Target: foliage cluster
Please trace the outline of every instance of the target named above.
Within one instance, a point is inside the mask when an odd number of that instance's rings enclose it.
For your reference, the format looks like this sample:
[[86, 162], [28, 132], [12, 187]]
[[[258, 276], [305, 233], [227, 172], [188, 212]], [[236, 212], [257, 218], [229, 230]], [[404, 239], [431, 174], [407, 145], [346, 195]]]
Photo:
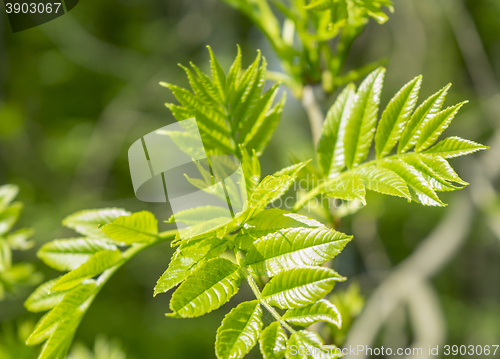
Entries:
[[[218, 359], [243, 358], [257, 343], [264, 358], [334, 358], [339, 356], [333, 343], [326, 345], [318, 334], [303, 328], [318, 322], [325, 322], [340, 328], [342, 321], [339, 309], [324, 297], [331, 292], [336, 283], [347, 279], [324, 264], [336, 257], [352, 238], [296, 211], [307, 205], [310, 199], [320, 196], [364, 203], [366, 189], [415, 201], [426, 205], [443, 206], [436, 191], [452, 191], [465, 185], [446, 160], [484, 149], [483, 145], [452, 136], [436, 143], [463, 103], [442, 110], [449, 85], [416, 106], [422, 77], [414, 78], [394, 96], [379, 118], [378, 114], [385, 70], [379, 67], [369, 74], [359, 87], [349, 83], [327, 113], [317, 151], [318, 168], [306, 162], [294, 164], [262, 179], [258, 156], [262, 153], [278, 123], [285, 98], [276, 102], [278, 85], [263, 93], [266, 70], [265, 61], [260, 55], [245, 71], [241, 67], [240, 51], [227, 75], [211, 51], [211, 78], [192, 64], [192, 70], [185, 68], [193, 92], [166, 83], [181, 105], [167, 104], [177, 120], [196, 117], [204, 143], [210, 153], [232, 153], [241, 160], [249, 202], [229, 223], [206, 233], [181, 239], [175, 231], [159, 232], [157, 220], [153, 214], [145, 211], [134, 213], [115, 208], [80, 211], [66, 218], [62, 224], [76, 231], [80, 237], [55, 240], [44, 245], [37, 254], [47, 265], [66, 273], [39, 286], [25, 303], [29, 311], [46, 312], [27, 341], [31, 345], [45, 342], [39, 359], [63, 358], [69, 350], [74, 333], [84, 314], [104, 284], [124, 263], [144, 249], [168, 240], [177, 248], [164, 274], [160, 277], [154, 290], [155, 295], [174, 289], [167, 317], [190, 318], [202, 316], [224, 305], [237, 293], [242, 281], [246, 281], [256, 298], [239, 304], [227, 314], [217, 332], [215, 349]], [[265, 208], [288, 191], [304, 167], [324, 180], [302, 195], [292, 211]], [[211, 208], [200, 207], [175, 214], [173, 219], [187, 223]], [[262, 318], [263, 308], [276, 319], [265, 328]], [[373, 159], [369, 159], [373, 141], [375, 149]]]

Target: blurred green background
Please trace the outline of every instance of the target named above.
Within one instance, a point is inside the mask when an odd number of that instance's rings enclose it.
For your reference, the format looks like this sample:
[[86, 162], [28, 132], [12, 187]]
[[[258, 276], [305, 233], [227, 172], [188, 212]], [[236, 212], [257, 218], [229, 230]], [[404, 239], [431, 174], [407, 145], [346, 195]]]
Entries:
[[[142, 135], [175, 121], [163, 104], [174, 100], [170, 92], [157, 84], [161, 81], [187, 86], [187, 79], [177, 64], [191, 61], [207, 70], [208, 62], [207, 44], [213, 48], [226, 70], [236, 53], [236, 43], [242, 46], [244, 65], [248, 65], [260, 48], [268, 59], [271, 70], [279, 71], [279, 63], [263, 35], [242, 15], [218, 0], [124, 0], [82, 1], [70, 14], [36, 28], [13, 34], [5, 15], [0, 16], [0, 184], [13, 183], [21, 187], [19, 199], [26, 205], [18, 226], [35, 228], [36, 248], [16, 254], [15, 260], [33, 261], [48, 279], [59, 275], [38, 261], [35, 249], [50, 240], [74, 235], [59, 225], [64, 216], [81, 209], [116, 206], [131, 210], [150, 209], [163, 221], [170, 216], [170, 208], [141, 202], [134, 197], [127, 161], [127, 148]], [[446, 104], [471, 100], [446, 132], [493, 146], [491, 151], [452, 161], [460, 176], [472, 185], [461, 193], [443, 194], [443, 200], [451, 205], [447, 208], [432, 208], [370, 193], [367, 207], [342, 222], [340, 229], [356, 237], [334, 264], [349, 280], [336, 291], [356, 281], [367, 299], [410, 254], [457, 208], [468, 218], [462, 237], [442, 238], [433, 251], [451, 252], [428, 277], [435, 307], [417, 308], [408, 302], [396, 304], [372, 336], [378, 346], [403, 347], [427, 340], [420, 337], [418, 317], [428, 325], [429, 334], [440, 335], [443, 343], [473, 345], [500, 344], [500, 206], [497, 198], [499, 169], [500, 95], [500, 0], [395, 0], [395, 12], [384, 26], [371, 22], [355, 43], [346, 70], [387, 57], [387, 77], [382, 100], [383, 105], [405, 83], [418, 74], [424, 74], [422, 99], [450, 82], [454, 83]], [[152, 297], [154, 285], [167, 266], [172, 250], [167, 243], [147, 250], [120, 270], [98, 296], [77, 331], [76, 340], [91, 348], [98, 334], [117, 339], [111, 346], [121, 346], [128, 358], [214, 358], [214, 334], [229, 306], [197, 319], [179, 320], [165, 318], [169, 294]], [[310, 127], [300, 103], [290, 95], [278, 129], [261, 159], [264, 175], [291, 163], [291, 154], [304, 159], [313, 157]], [[39, 316], [27, 313], [21, 304], [33, 288], [25, 287], [0, 304], [0, 347], [16, 346], [17, 338]], [[36, 349], [18, 347], [15, 358], [36, 358]], [[231, 304], [250, 294], [244, 285]], [[112, 351], [101, 337], [99, 352]], [[75, 358], [93, 357], [82, 348]], [[120, 354], [110, 354], [101, 358], [121, 358]], [[355, 339], [364, 336], [358, 325]], [[259, 357], [255, 349], [249, 357]]]

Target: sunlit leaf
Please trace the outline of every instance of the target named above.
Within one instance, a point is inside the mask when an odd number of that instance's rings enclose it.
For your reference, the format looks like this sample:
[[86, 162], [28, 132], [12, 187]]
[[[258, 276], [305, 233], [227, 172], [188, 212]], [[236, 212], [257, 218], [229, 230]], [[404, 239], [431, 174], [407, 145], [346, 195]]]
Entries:
[[302, 308], [288, 310], [283, 317], [288, 323], [299, 326], [305, 327], [321, 321], [330, 323], [340, 328], [342, 323], [340, 314], [337, 308], [331, 303], [326, 300], [322, 299], [317, 302], [309, 306]]
[[80, 234], [94, 238], [107, 237], [99, 228], [101, 226], [111, 222], [119, 217], [130, 215], [130, 212], [117, 208], [104, 208], [102, 209], [94, 209], [79, 211], [65, 218], [62, 223], [66, 227], [73, 229]]
[[385, 68], [379, 68], [370, 74], [363, 82], [360, 86], [356, 94], [346, 126], [344, 145], [346, 165], [349, 168], [355, 167], [367, 158], [368, 154], [375, 131], [379, 104], [385, 72]]
[[264, 288], [262, 292], [263, 299], [272, 305], [284, 309], [300, 308], [314, 303], [323, 297], [333, 289], [335, 282], [346, 280], [332, 269], [324, 267], [298, 267], [280, 273], [269, 281]]
[[410, 201], [411, 197], [407, 186], [403, 178], [394, 172], [386, 168], [378, 166], [364, 166], [358, 168], [355, 170], [356, 174], [362, 178], [367, 189], [375, 191], [384, 194], [406, 198]]
[[415, 111], [408, 123], [398, 145], [398, 153], [404, 153], [411, 149], [416, 143], [420, 135], [420, 130], [425, 123], [439, 112], [445, 100], [448, 91], [452, 84], [448, 84], [448, 85], [424, 101]]
[[260, 350], [264, 359], [283, 359], [285, 354], [287, 339], [287, 337], [280, 323], [278, 322], [273, 322], [267, 327], [262, 331], [259, 340], [259, 344]]
[[480, 144], [472, 141], [467, 140], [457, 137], [448, 137], [422, 153], [427, 154], [433, 156], [439, 156], [443, 158], [451, 158], [465, 155], [476, 152], [476, 151], [488, 149], [489, 147]]
[[246, 256], [245, 264], [259, 275], [274, 276], [284, 271], [292, 269], [298, 266], [313, 266], [322, 264], [337, 256], [352, 238], [340, 232], [325, 228], [285, 228], [266, 235], [256, 240], [250, 248]]
[[52, 310], [39, 321], [34, 331], [27, 340], [27, 344], [30, 345], [38, 344], [45, 340], [52, 332], [55, 326], [60, 322], [78, 312], [84, 310], [81, 306], [90, 296], [93, 292], [95, 288], [95, 282], [91, 282], [89, 283], [80, 285], [66, 294], [61, 302], [55, 306]]
[[51, 292], [50, 290], [55, 283], [60, 279], [57, 278], [44, 283], [37, 288], [27, 299], [24, 304], [27, 309], [32, 312], [38, 312], [50, 310], [60, 303], [66, 294], [66, 291], [56, 292]]
[[440, 112], [435, 116], [428, 120], [422, 127], [420, 131], [420, 135], [415, 146], [415, 150], [418, 152], [422, 151], [433, 145], [436, 140], [449, 125], [459, 110], [467, 101], [448, 108]]
[[155, 217], [152, 213], [145, 211], [141, 211], [128, 216], [123, 216], [116, 219], [110, 223], [105, 225], [100, 228], [104, 233], [116, 241], [121, 243], [130, 244], [150, 241], [157, 238], [158, 230], [158, 223]]
[[215, 345], [217, 358], [222, 359], [242, 359], [255, 346], [259, 337], [263, 324], [261, 317], [262, 315], [262, 310], [258, 301], [253, 301], [243, 302], [233, 309], [226, 315], [217, 331], [216, 341]]
[[54, 291], [65, 291], [74, 288], [86, 279], [94, 277], [100, 274], [105, 270], [117, 264], [122, 258], [121, 252], [117, 250], [112, 251], [108, 250], [104, 250], [96, 253], [87, 261], [75, 269], [61, 277], [55, 285], [50, 289]]
[[224, 251], [227, 246], [227, 242], [218, 240], [214, 242], [213, 238], [203, 238], [185, 242], [180, 245], [174, 254], [167, 269], [158, 280], [154, 290], [154, 294], [155, 296], [160, 293], [164, 293], [176, 286], [189, 276], [192, 272], [194, 270], [207, 260], [219, 255]]
[[78, 267], [87, 261], [96, 253], [100, 251], [107, 250], [112, 251], [118, 249], [114, 245], [98, 239], [84, 238], [73, 238], [71, 239], [65, 239], [55, 240], [47, 243], [41, 247], [37, 254], [38, 257], [43, 260], [45, 264], [60, 271], [70, 271]]
[[403, 87], [391, 100], [383, 113], [376, 132], [375, 139], [375, 146], [377, 158], [384, 157], [390, 153], [400, 138], [417, 102], [420, 88], [422, 81], [422, 76], [418, 76]]
[[218, 308], [227, 302], [238, 290], [241, 278], [239, 267], [227, 259], [219, 258], [214, 258], [204, 263], [195, 270], [179, 287], [173, 294], [170, 303], [170, 308], [173, 312], [167, 316], [190, 318], [201, 316]]
[[353, 100], [355, 96], [356, 89], [354, 85], [350, 84], [341, 92], [336, 101], [327, 113], [322, 129], [317, 151], [318, 155], [318, 160], [324, 174], [327, 176], [336, 170], [340, 170], [345, 166], [344, 155], [344, 136], [346, 123]]

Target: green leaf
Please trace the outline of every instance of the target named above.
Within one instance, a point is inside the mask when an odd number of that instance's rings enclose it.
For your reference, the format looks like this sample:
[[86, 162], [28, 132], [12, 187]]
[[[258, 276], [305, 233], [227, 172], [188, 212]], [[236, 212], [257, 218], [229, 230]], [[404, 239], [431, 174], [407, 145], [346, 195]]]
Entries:
[[309, 218], [305, 216], [287, 212], [283, 210], [274, 208], [261, 212], [247, 222], [238, 234], [235, 240], [236, 245], [241, 249], [248, 250], [254, 241], [262, 237], [285, 228], [295, 228], [299, 227], [310, 228], [324, 227], [324, 225], [317, 221]]
[[4, 185], [0, 186], [0, 212], [1, 212], [6, 209], [9, 205], [19, 193], [19, 187], [15, 185], [7, 184], [9, 185]]
[[[212, 80], [193, 64], [191, 66], [196, 74], [184, 67], [190, 84], [194, 93], [171, 84], [159, 83], [169, 88], [181, 105], [166, 104], [178, 121], [195, 117], [207, 154], [224, 154], [231, 153], [240, 157], [238, 146], [243, 145], [249, 154], [253, 149], [259, 156], [266, 146], [280, 119], [285, 101], [285, 96], [275, 105], [274, 100], [278, 92], [278, 85], [274, 85], [271, 89], [263, 93], [266, 77], [267, 65], [259, 51], [256, 59], [249, 68], [241, 73], [241, 52], [238, 46], [238, 54], [226, 78], [225, 74], [210, 48], [209, 49], [211, 64]], [[181, 137], [176, 133], [173, 137]]]
[[263, 299], [272, 305], [284, 309], [300, 308], [314, 303], [326, 295], [333, 289], [335, 282], [346, 280], [332, 269], [324, 267], [298, 267], [293, 269], [279, 273], [278, 275], [274, 277], [267, 283], [262, 292]]
[[289, 176], [293, 178], [295, 180], [298, 176], [300, 172], [310, 161], [309, 159], [309, 161], [301, 162], [284, 168], [274, 173], [272, 176], [276, 177], [285, 176]]
[[384, 194], [406, 198], [411, 202], [411, 196], [404, 180], [396, 173], [386, 168], [377, 166], [364, 166], [356, 169], [355, 172], [358, 176], [362, 178], [367, 189]]
[[[208, 106], [212, 106], [217, 107], [218, 103], [217, 98], [214, 98], [210, 92], [198, 77], [195, 76], [192, 71], [183, 65], [179, 64], [179, 65], [185, 72], [188, 78], [189, 83], [194, 93], [198, 98], [202, 102]], [[168, 84], [162, 83], [163, 84], [168, 87]]]
[[255, 121], [253, 126], [249, 133], [245, 137], [243, 143], [248, 150], [254, 149], [259, 156], [267, 145], [278, 125], [286, 100], [286, 93], [283, 93], [283, 96], [273, 109], [268, 112], [263, 109], [259, 116]]
[[205, 89], [216, 102], [220, 103], [222, 99], [221, 99], [219, 91], [211, 79], [205, 74], [195, 65], [191, 62], [190, 61], [190, 66], [194, 69], [197, 75], [200, 82]]
[[365, 186], [363, 180], [355, 173], [346, 173], [345, 175], [337, 177], [327, 181], [322, 191], [326, 195], [333, 198], [344, 199], [342, 200], [351, 201], [358, 200], [364, 205], [366, 205], [365, 195], [366, 193]]
[[217, 331], [216, 341], [215, 345], [217, 358], [222, 359], [242, 359], [255, 346], [259, 337], [263, 324], [261, 317], [262, 315], [262, 310], [258, 301], [253, 301], [243, 302], [233, 309], [226, 315]]
[[22, 250], [27, 250], [33, 247], [35, 243], [33, 240], [29, 241], [27, 240], [32, 237], [34, 233], [34, 230], [30, 228], [24, 228], [16, 231], [12, 232], [7, 235], [7, 240], [11, 248], [11, 249]]
[[380, 165], [394, 172], [402, 178], [403, 178], [409, 187], [416, 192], [419, 197], [422, 204], [433, 206], [446, 206], [439, 198], [428, 182], [419, 171], [407, 163], [398, 159], [390, 160], [383, 161]]
[[237, 45], [237, 55], [232, 65], [231, 66], [227, 76], [226, 83], [226, 96], [229, 97], [229, 96], [235, 89], [237, 85], [237, 82], [240, 76], [241, 68], [241, 62], [242, 58], [241, 49], [239, 45]]
[[440, 112], [435, 116], [428, 120], [422, 127], [420, 131], [420, 135], [415, 146], [415, 151], [420, 152], [426, 149], [435, 143], [436, 140], [449, 125], [461, 107], [469, 101], [465, 101], [461, 103]]
[[86, 279], [94, 277], [100, 274], [105, 270], [117, 264], [122, 258], [121, 252], [117, 250], [112, 251], [108, 250], [104, 250], [96, 253], [86, 262], [77, 268], [61, 277], [55, 285], [50, 289], [54, 291], [62, 291], [71, 289], [83, 282]]
[[424, 101], [415, 111], [408, 123], [398, 145], [398, 153], [403, 153], [409, 151], [416, 143], [420, 135], [420, 129], [427, 121], [438, 113], [443, 105], [448, 91], [452, 84], [448, 84], [448, 85]]
[[343, 355], [336, 354], [336, 346], [325, 346], [321, 338], [318, 334], [303, 330], [292, 334], [288, 342], [285, 354], [286, 359], [335, 359]]
[[173, 294], [170, 303], [170, 309], [175, 313], [167, 314], [169, 316], [188, 318], [197, 317], [210, 312], [218, 308], [227, 302], [238, 290], [241, 279], [241, 275], [238, 266], [226, 259], [222, 258], [214, 258], [204, 263], [195, 270], [179, 287]]
[[432, 156], [439, 156], [445, 158], [451, 158], [465, 155], [476, 152], [476, 151], [488, 149], [489, 147], [480, 144], [472, 141], [467, 140], [457, 137], [448, 137], [429, 149], [422, 153]]
[[404, 161], [415, 168], [420, 172], [430, 185], [434, 191], [452, 191], [464, 187], [458, 187], [448, 182], [439, 175], [430, 167], [425, 164], [418, 155], [413, 156], [408, 156], [403, 159]]
[[55, 283], [60, 279], [56, 278], [44, 283], [37, 288], [27, 299], [24, 304], [27, 310], [34, 312], [40, 312], [49, 310], [53, 308], [60, 303], [66, 294], [66, 291], [60, 292], [51, 292], [50, 290]]
[[377, 118], [378, 110], [385, 72], [385, 68], [379, 68], [373, 72], [363, 81], [358, 90], [346, 125], [344, 145], [345, 147], [345, 158], [347, 167], [351, 168], [356, 166], [365, 160], [368, 154], [375, 131]]
[[390, 153], [402, 135], [408, 120], [418, 100], [418, 96], [422, 81], [422, 76], [418, 76], [403, 87], [391, 100], [383, 113], [377, 129], [375, 137], [375, 146], [377, 158], [382, 158]]
[[196, 225], [206, 221], [212, 220], [215, 218], [222, 218], [228, 216], [228, 212], [227, 208], [215, 206], [207, 205], [209, 206], [201, 206], [180, 211], [171, 216], [168, 222], [171, 223], [177, 222], [185, 224], [189, 226]]
[[252, 217], [256, 214], [264, 210], [267, 205], [282, 196], [290, 187], [294, 181], [293, 177], [286, 175], [277, 176], [277, 177], [271, 175], [264, 178], [251, 195], [247, 204], [247, 208], [240, 217], [243, 221]]
[[52, 241], [43, 245], [38, 252], [37, 255], [45, 264], [60, 271], [70, 271], [78, 267], [90, 259], [97, 252], [105, 250], [113, 251], [117, 249], [113, 244], [110, 244], [102, 240], [89, 238], [74, 238], [72, 239], [64, 239]]
[[62, 223], [65, 226], [74, 230], [80, 234], [94, 238], [109, 238], [98, 228], [101, 226], [111, 222], [119, 217], [130, 215], [130, 212], [117, 208], [105, 208], [103, 209], [95, 209], [79, 211], [65, 218]]
[[349, 84], [340, 94], [337, 99], [328, 112], [322, 128], [321, 136], [317, 147], [318, 161], [325, 176], [329, 175], [336, 170], [340, 170], [345, 166], [344, 155], [344, 149], [343, 145], [345, 128], [346, 123], [352, 103], [356, 93], [356, 89], [353, 84]]
[[220, 64], [216, 58], [210, 46], [207, 46], [210, 56], [210, 62], [212, 74], [212, 80], [220, 95], [221, 102], [225, 102], [225, 94], [226, 78], [223, 70]]
[[215, 240], [212, 238], [201, 238], [203, 239], [190, 240], [181, 244], [174, 254], [167, 269], [159, 279], [154, 289], [154, 296], [160, 293], [164, 293], [171, 289], [183, 281], [201, 264], [207, 260], [221, 254], [227, 248], [227, 242], [223, 241]]
[[325, 228], [285, 228], [274, 233], [270, 233], [256, 240], [251, 247], [246, 255], [245, 264], [257, 274], [260, 275], [274, 276], [284, 271], [292, 269], [298, 266], [311, 266], [320, 265], [330, 260], [339, 254], [351, 239], [351, 237], [337, 231]]
[[242, 156], [242, 167], [244, 174], [247, 194], [251, 194], [255, 189], [259, 182], [261, 177], [261, 169], [259, 160], [255, 150], [252, 150], [252, 153], [251, 157], [249, 153], [241, 144], [240, 149]]
[[278, 322], [273, 322], [267, 327], [263, 330], [260, 336], [259, 341], [260, 350], [264, 359], [283, 359], [285, 354], [287, 339], [287, 337], [280, 323]]
[[435, 174], [440, 178], [445, 181], [455, 182], [464, 185], [468, 185], [468, 183], [462, 180], [450, 165], [446, 159], [440, 157], [436, 157], [429, 155], [419, 155], [418, 158], [425, 164], [432, 169]]
[[326, 300], [322, 299], [317, 302], [309, 306], [302, 308], [288, 310], [283, 317], [289, 324], [305, 327], [321, 321], [330, 323], [336, 326], [340, 329], [342, 323], [340, 314], [335, 305]]
[[65, 358], [71, 346], [73, 337], [82, 318], [82, 313], [75, 313], [77, 314], [70, 315], [66, 318], [58, 323], [54, 330], [42, 348], [38, 359], [54, 359]]
[[157, 220], [152, 213], [145, 211], [141, 211], [128, 216], [123, 216], [116, 219], [112, 222], [101, 227], [101, 230], [107, 235], [117, 241], [122, 243], [129, 244], [147, 242], [157, 238], [158, 232], [158, 225]]
[[40, 320], [33, 332], [27, 340], [27, 345], [33, 345], [38, 344], [45, 340], [52, 332], [52, 331], [57, 324], [77, 312], [83, 313], [86, 309], [81, 306], [93, 293], [96, 286], [94, 281], [89, 283], [80, 285], [66, 294], [61, 302], [57, 305], [46, 315]]
[[0, 236], [5, 234], [10, 231], [17, 221], [21, 213], [23, 207], [22, 203], [18, 202], [14, 202], [1, 212], [0, 213]]

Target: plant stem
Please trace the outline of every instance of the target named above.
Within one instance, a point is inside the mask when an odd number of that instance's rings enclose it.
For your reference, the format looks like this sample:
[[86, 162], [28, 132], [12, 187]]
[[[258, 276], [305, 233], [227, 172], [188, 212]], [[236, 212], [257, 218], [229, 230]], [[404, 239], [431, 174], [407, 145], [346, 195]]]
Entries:
[[256, 297], [259, 301], [277, 321], [279, 321], [282, 326], [286, 329], [292, 334], [296, 332], [281, 316], [276, 310], [263, 299], [259, 288], [252, 275], [248, 271], [246, 267], [242, 264], [242, 260], [241, 255], [239, 251], [235, 250], [234, 252], [237, 259], [238, 264], [243, 272], [244, 276], [253, 292]]
[[321, 135], [321, 131], [324, 119], [324, 115], [323, 114], [320, 106], [314, 95], [313, 87], [310, 85], [306, 85], [303, 89], [302, 103], [307, 113], [311, 128], [314, 145], [316, 148]]

